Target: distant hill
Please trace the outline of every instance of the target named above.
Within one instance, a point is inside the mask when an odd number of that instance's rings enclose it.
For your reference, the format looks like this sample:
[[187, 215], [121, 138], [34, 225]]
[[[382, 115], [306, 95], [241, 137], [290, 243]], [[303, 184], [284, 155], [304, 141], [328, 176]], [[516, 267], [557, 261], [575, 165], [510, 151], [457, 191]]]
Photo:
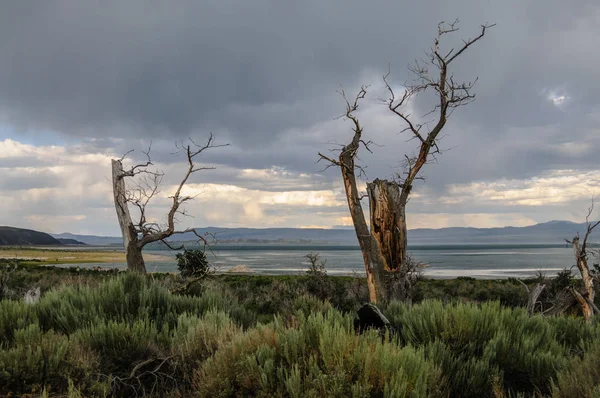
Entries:
[[[453, 228], [431, 229], [418, 229], [410, 230], [408, 234], [409, 243], [420, 244], [559, 244], [564, 243], [564, 239], [572, 239], [578, 232], [583, 234], [586, 230], [586, 223], [579, 224], [567, 221], [549, 221], [551, 222], [541, 223], [532, 226], [520, 227], [485, 228]], [[600, 236], [600, 230], [597, 235]]]
[[78, 241], [79, 240], [64, 238], [57, 238], [57, 239], [61, 244], [66, 245], [87, 245], [86, 243]]
[[[408, 239], [409, 245], [422, 245], [445, 244], [449, 245], [472, 244], [559, 244], [563, 243], [565, 238], [570, 239], [577, 233], [585, 233], [585, 224], [579, 224], [566, 221], [552, 221], [524, 227], [482, 228], [459, 227], [435, 229], [413, 229], [408, 231]], [[260, 244], [271, 243], [294, 244], [334, 244], [357, 245], [355, 232], [351, 229], [322, 229], [312, 228], [308, 229], [286, 228], [236, 228], [202, 227], [196, 229], [200, 234], [208, 233], [214, 235], [219, 243], [232, 244]], [[106, 237], [87, 235], [63, 234], [52, 235], [57, 238], [75, 239], [90, 245], [122, 245], [122, 237]], [[192, 233], [173, 236], [172, 241], [197, 241], [196, 236]], [[596, 236], [600, 237], [600, 230]], [[591, 239], [596, 242], [600, 239]]]
[[118, 245], [122, 245], [123, 241], [121, 237], [112, 237], [89, 235], [79, 235], [68, 233], [61, 233], [59, 234], [50, 234], [55, 238], [59, 240], [75, 240], [87, 245], [102, 246]]
[[63, 244], [60, 241], [56, 239], [49, 234], [33, 230], [4, 226], [0, 226], [0, 246], [46, 246], [44, 245], [53, 246], [59, 246]]

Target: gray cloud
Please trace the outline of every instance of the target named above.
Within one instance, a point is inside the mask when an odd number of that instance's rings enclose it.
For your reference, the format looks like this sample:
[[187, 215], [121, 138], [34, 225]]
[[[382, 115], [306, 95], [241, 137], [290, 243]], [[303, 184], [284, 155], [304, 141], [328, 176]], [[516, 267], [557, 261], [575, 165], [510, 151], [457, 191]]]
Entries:
[[60, 186], [62, 181], [56, 174], [46, 170], [41, 170], [37, 169], [32, 172], [23, 172], [20, 170], [13, 169], [11, 170], [4, 170], [0, 178], [0, 190], [5, 191], [22, 191], [35, 188], [50, 188]]
[[[220, 166], [215, 172], [204, 174], [198, 180], [225, 183], [266, 191], [330, 189], [338, 178], [338, 170], [321, 171], [325, 165], [315, 163], [318, 152], [349, 140], [349, 125], [342, 120], [332, 120], [343, 111], [343, 103], [335, 91], [341, 84], [350, 95], [362, 84], [374, 84], [361, 113], [367, 136], [383, 146], [360, 156], [371, 178], [392, 176], [403, 154], [414, 150], [415, 144], [396, 134], [403, 126], [375, 103], [381, 92], [381, 76], [391, 63], [394, 85], [410, 80], [406, 65], [429, 49], [438, 21], [461, 18], [461, 31], [447, 42], [447, 46], [460, 45], [460, 39], [477, 34], [479, 23], [494, 22], [498, 25], [456, 64], [456, 78], [471, 79], [478, 76], [477, 101], [452, 115], [442, 146], [450, 149], [424, 171], [429, 180], [416, 191], [438, 196], [447, 194], [450, 185], [507, 178], [530, 178], [557, 169], [596, 170], [600, 141], [597, 127], [600, 120], [599, 80], [597, 72], [600, 56], [594, 49], [599, 34], [600, 5], [591, 0], [534, 2], [530, 1], [481, 2], [461, 1], [398, 2], [345, 0], [328, 2], [309, 0], [300, 5], [264, 0], [249, 3], [235, 0], [167, 3], [129, 2], [77, 3], [61, 0], [41, 2], [25, 1], [4, 3], [0, 16], [0, 124], [35, 137], [51, 131], [79, 144], [80, 153], [93, 152], [117, 156], [135, 147], [134, 161], [152, 139], [155, 160], [168, 165], [180, 160], [173, 153], [173, 142], [191, 136], [203, 138], [212, 130], [221, 142], [231, 142], [231, 147], [208, 151], [201, 161]], [[285, 178], [257, 179], [243, 173], [242, 169], [279, 169], [292, 173]], [[425, 114], [431, 105], [425, 97], [415, 102], [415, 115]], [[0, 159], [0, 167], [26, 166], [22, 159]], [[23, 186], [53, 184], [32, 179], [21, 181]], [[6, 177], [3, 184], [19, 185]], [[37, 164], [53, 163], [38, 157]]]

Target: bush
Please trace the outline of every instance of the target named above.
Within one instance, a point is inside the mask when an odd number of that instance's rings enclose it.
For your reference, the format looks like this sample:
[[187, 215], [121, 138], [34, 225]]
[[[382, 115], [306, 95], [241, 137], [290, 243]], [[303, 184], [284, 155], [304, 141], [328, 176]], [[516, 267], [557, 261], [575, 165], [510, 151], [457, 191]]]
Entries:
[[210, 265], [205, 253], [203, 250], [190, 250], [186, 249], [181, 253], [176, 254], [177, 264], [178, 269], [182, 277], [186, 277], [201, 278], [206, 276], [210, 271]]
[[580, 320], [559, 318], [529, 317], [523, 309], [509, 309], [501, 307], [497, 301], [480, 305], [470, 304], [443, 305], [435, 301], [427, 301], [410, 308], [398, 302], [390, 304], [386, 312], [390, 321], [398, 330], [399, 337], [402, 343], [425, 348], [428, 358], [442, 367], [444, 374], [450, 376], [451, 391], [465, 397], [489, 396], [498, 388], [515, 393], [532, 394], [536, 392], [547, 394], [551, 389], [551, 380], [557, 376], [557, 372], [568, 368], [571, 357], [581, 349], [581, 339], [592, 339], [599, 334]]
[[231, 318], [225, 313], [216, 311], [210, 311], [201, 318], [193, 315], [184, 314], [179, 317], [177, 326], [171, 344], [171, 353], [178, 365], [177, 378], [183, 382], [188, 388], [191, 383], [194, 371], [208, 358], [216, 353], [219, 348], [230, 341], [241, 332], [241, 328], [235, 324]]
[[[181, 365], [171, 354], [174, 337], [180, 335], [181, 319], [188, 317], [200, 317], [206, 312], [220, 309], [239, 324], [248, 327], [255, 323], [256, 315], [237, 304], [232, 297], [209, 291], [199, 297], [173, 295], [165, 288], [138, 274], [125, 274], [106, 281], [97, 287], [81, 286], [68, 286], [52, 290], [42, 297], [38, 303], [31, 305], [16, 301], [4, 300], [0, 302], [0, 352], [3, 356], [5, 384], [13, 390], [30, 393], [34, 390], [41, 392], [44, 386], [48, 386], [50, 394], [54, 390], [65, 391], [70, 376], [77, 391], [80, 387], [84, 396], [92, 394], [89, 386], [81, 384], [73, 373], [64, 372], [65, 377], [58, 379], [48, 379], [32, 365], [46, 363], [39, 360], [39, 354], [46, 358], [48, 349], [60, 356], [58, 360], [42, 365], [49, 369], [65, 359], [60, 359], [65, 347], [68, 353], [87, 352], [97, 358], [98, 374], [104, 375], [102, 380], [91, 378], [108, 389], [107, 394], [128, 396], [153, 390], [164, 391], [174, 384], [171, 374], [175, 374], [175, 367]], [[57, 339], [58, 343], [68, 342], [67, 346], [60, 345], [45, 349], [38, 336], [46, 336], [43, 341], [49, 344]], [[28, 372], [31, 376], [17, 386], [15, 380]], [[24, 368], [12, 366], [17, 362], [22, 363]], [[23, 337], [23, 330], [27, 331], [28, 340]], [[153, 372], [159, 366], [159, 372]], [[157, 374], [161, 382], [157, 383]]]
[[[357, 336], [353, 328], [353, 315], [334, 309], [332, 303], [310, 294], [305, 287], [309, 277], [212, 277], [198, 296], [173, 294], [163, 285], [141, 275], [125, 274], [108, 279], [97, 286], [76, 285], [50, 290], [35, 305], [9, 300], [0, 300], [0, 395], [89, 396], [295, 396], [319, 397], [338, 396], [368, 397], [427, 396], [473, 397], [486, 396], [592, 396], [600, 392], [600, 324], [569, 317], [528, 316], [523, 308], [506, 308], [499, 301], [480, 304], [426, 300], [414, 306], [393, 302], [383, 310], [397, 332], [391, 337], [372, 332]], [[519, 286], [510, 283], [460, 280], [453, 287], [470, 295], [489, 285], [491, 298]], [[424, 284], [429, 291], [447, 291], [452, 284], [435, 281]], [[349, 279], [331, 278], [334, 288], [353, 282]], [[336, 303], [344, 303], [341, 293]]]
[[574, 357], [568, 367], [558, 373], [556, 379], [552, 384], [553, 396], [558, 397], [600, 397], [600, 342], [594, 341], [587, 348], [582, 358]]
[[38, 324], [33, 323], [27, 327], [14, 331], [14, 343], [12, 347], [0, 351], [0, 395], [10, 393], [22, 394], [29, 393], [40, 393], [44, 388], [53, 391], [67, 391], [70, 382], [79, 385], [87, 391], [98, 393], [107, 388], [98, 379], [98, 359], [93, 353], [78, 345], [67, 337], [53, 332], [42, 333]]
[[14, 295], [11, 290], [10, 286], [10, 282], [12, 274], [16, 271], [16, 264], [12, 262], [0, 262], [0, 301], [7, 298], [11, 298]]
[[319, 254], [310, 253], [304, 257], [306, 257], [309, 264], [309, 268], [307, 272], [308, 280], [307, 287], [308, 291], [319, 299], [324, 300], [330, 298], [332, 295], [332, 285], [327, 275], [325, 266], [326, 264], [326, 260], [321, 260]]
[[334, 396], [349, 396], [368, 397], [373, 396], [396, 397], [412, 396], [423, 397], [445, 396], [440, 369], [426, 359], [423, 351], [408, 347], [403, 348], [392, 342], [382, 342], [381, 337], [375, 332], [357, 336], [353, 329], [351, 316], [343, 316], [334, 310], [324, 314], [314, 314], [307, 317], [299, 312], [297, 327], [287, 328], [277, 324], [258, 327], [239, 335], [209, 358], [195, 375], [194, 386], [199, 396], [212, 397], [253, 396], [327, 397]]
[[0, 301], [0, 348], [5, 348], [11, 345], [13, 341], [15, 332], [20, 329], [24, 328], [32, 322], [35, 318], [32, 307], [18, 301], [8, 300]]
[[238, 313], [243, 313], [232, 299], [213, 293], [208, 293], [198, 297], [174, 295], [165, 288], [140, 275], [127, 273], [116, 277], [105, 282], [95, 288], [84, 286], [70, 286], [48, 292], [35, 307], [40, 326], [45, 330], [59, 330], [66, 334], [70, 334], [84, 325], [94, 324], [99, 321], [133, 322], [139, 319], [152, 320], [158, 329], [162, 329], [164, 325], [171, 329], [177, 324], [178, 316], [185, 312], [200, 315], [211, 308], [218, 308]]

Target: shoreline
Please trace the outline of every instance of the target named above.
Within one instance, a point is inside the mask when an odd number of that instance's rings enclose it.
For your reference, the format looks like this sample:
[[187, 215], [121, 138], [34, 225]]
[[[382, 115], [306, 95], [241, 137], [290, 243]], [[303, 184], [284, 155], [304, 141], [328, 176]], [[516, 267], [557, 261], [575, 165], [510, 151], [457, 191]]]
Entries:
[[[96, 249], [96, 250], [87, 248], [77, 249], [70, 247], [61, 248], [55, 247], [41, 248], [43, 247], [18, 248], [12, 247], [0, 247], [0, 260], [17, 260], [21, 263], [25, 264], [46, 265], [57, 265], [55, 266], [74, 264], [94, 264], [125, 263], [125, 253], [121, 250]], [[144, 257], [147, 262], [159, 262], [172, 260], [171, 256], [156, 254], [144, 254]]]
[[[126, 263], [124, 251], [118, 248], [98, 247], [0, 247], [0, 261], [16, 261], [25, 265], [54, 266], [62, 268], [77, 267], [90, 270], [97, 269], [126, 269]], [[443, 280], [467, 277], [484, 280], [502, 280], [510, 278], [518, 278], [525, 279], [534, 277], [540, 273], [550, 276], [555, 275], [564, 268], [557, 265], [536, 266], [536, 264], [522, 264], [520, 268], [502, 264], [489, 264], [478, 266], [479, 260], [463, 266], [450, 267], [439, 264], [431, 264], [423, 269], [422, 275], [429, 279], [439, 279]], [[276, 265], [254, 260], [248, 262], [228, 263], [216, 262], [217, 274], [231, 275], [290, 276], [297, 276], [305, 274], [308, 266], [304, 264], [301, 257], [296, 256], [290, 261]], [[176, 261], [172, 252], [165, 251], [150, 250], [144, 254], [148, 273], [176, 273]], [[355, 275], [364, 277], [364, 269], [356, 264], [349, 264], [343, 267], [335, 264], [326, 268], [328, 276], [351, 276]], [[230, 271], [244, 265], [245, 272]]]

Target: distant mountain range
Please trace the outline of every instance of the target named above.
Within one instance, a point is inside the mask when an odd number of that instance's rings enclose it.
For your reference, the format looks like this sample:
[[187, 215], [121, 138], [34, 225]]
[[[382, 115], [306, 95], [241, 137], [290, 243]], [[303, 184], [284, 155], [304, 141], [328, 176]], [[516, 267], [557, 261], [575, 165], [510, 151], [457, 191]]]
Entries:
[[0, 246], [50, 246], [73, 245], [84, 245], [85, 243], [72, 239], [68, 239], [56, 238], [46, 233], [33, 230], [4, 226], [0, 226]]
[[[564, 221], [551, 221], [530, 226], [522, 227], [483, 228], [458, 227], [435, 229], [413, 229], [408, 232], [409, 245], [458, 244], [562, 244], [565, 238], [570, 239], [578, 233], [584, 233], [587, 225]], [[208, 233], [213, 235], [220, 244], [332, 244], [357, 245], [355, 232], [351, 229], [328, 229], [266, 228], [262, 229], [250, 228], [234, 228], [205, 227], [196, 229], [200, 234]], [[58, 239], [73, 239], [91, 245], [111, 245], [122, 244], [122, 238], [63, 233], [52, 235]], [[172, 241], [196, 241], [197, 239], [192, 232], [174, 236]]]
[[68, 233], [61, 233], [59, 234], [51, 234], [54, 238], [58, 239], [71, 240], [75, 240], [83, 243], [88, 245], [101, 246], [108, 246], [117, 244], [122, 245], [123, 241], [122, 237], [109, 237], [105, 236], [85, 235], [80, 235]]
[[586, 223], [579, 224], [567, 221], [550, 221], [530, 226], [522, 227], [480, 228], [458, 227], [435, 229], [418, 229], [410, 230], [408, 234], [409, 243], [420, 244], [559, 244], [564, 243], [564, 239], [571, 239], [578, 233], [585, 233], [586, 229]]

